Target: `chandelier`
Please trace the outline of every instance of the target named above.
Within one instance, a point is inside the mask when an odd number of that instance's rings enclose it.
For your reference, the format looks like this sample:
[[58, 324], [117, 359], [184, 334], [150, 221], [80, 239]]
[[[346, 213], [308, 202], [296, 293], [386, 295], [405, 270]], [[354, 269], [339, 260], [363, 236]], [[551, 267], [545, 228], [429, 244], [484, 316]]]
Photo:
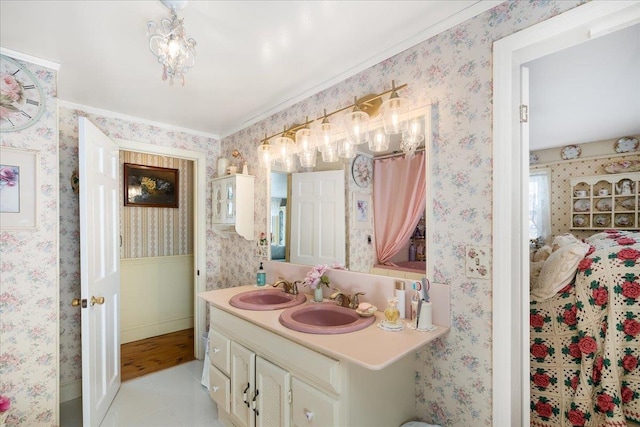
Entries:
[[179, 19], [176, 12], [177, 5], [183, 7], [186, 1], [175, 1], [163, 0], [163, 4], [169, 8], [171, 12], [171, 19], [166, 18], [162, 19], [159, 26], [154, 22], [150, 20], [147, 24], [149, 43], [149, 47], [153, 55], [157, 57], [158, 61], [163, 67], [162, 80], [169, 80], [171, 85], [173, 85], [173, 78], [181, 79], [183, 87], [185, 83], [184, 75], [195, 63], [195, 51], [196, 41], [192, 38], [187, 38], [183, 24], [183, 18]]
[[[257, 149], [261, 167], [275, 166], [286, 172], [296, 171], [296, 154], [301, 167], [314, 167], [317, 153], [321, 152], [323, 162], [332, 162], [354, 158], [357, 153], [357, 146], [368, 142], [369, 150], [373, 152], [384, 152], [389, 148], [390, 135], [398, 135], [401, 141], [400, 148], [407, 157], [412, 157], [424, 138], [419, 120], [409, 120], [409, 100], [398, 96], [397, 91], [406, 87], [406, 83], [398, 88], [392, 80], [392, 89], [378, 94], [367, 95], [359, 99], [354, 98], [354, 103], [327, 114], [326, 108], [323, 115], [314, 121], [307, 117], [304, 123], [291, 126], [280, 133], [265, 137]], [[382, 122], [379, 126], [371, 126], [370, 117], [376, 115], [380, 109]], [[351, 112], [344, 113], [342, 119], [333, 123], [329, 121], [329, 117], [352, 108]], [[388, 100], [383, 103], [381, 97], [391, 94]], [[269, 140], [275, 137], [274, 144], [270, 145]]]

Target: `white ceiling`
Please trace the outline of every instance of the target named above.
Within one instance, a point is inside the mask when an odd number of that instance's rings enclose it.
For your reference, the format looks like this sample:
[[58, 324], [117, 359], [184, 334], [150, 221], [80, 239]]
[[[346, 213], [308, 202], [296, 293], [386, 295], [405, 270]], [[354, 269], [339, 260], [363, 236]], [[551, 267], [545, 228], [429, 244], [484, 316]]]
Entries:
[[640, 23], [627, 28], [586, 42], [571, 48], [541, 58], [524, 65], [530, 68], [530, 148], [534, 150], [619, 138], [624, 136], [640, 134]]
[[1, 0], [0, 5], [0, 47], [59, 63], [58, 95], [60, 100], [224, 137], [355, 74], [499, 3], [494, 1], [191, 1], [177, 15], [184, 19], [187, 36], [196, 39], [196, 64], [186, 77], [186, 86], [170, 85], [161, 79], [161, 67], [148, 49], [146, 23], [150, 20], [158, 22], [170, 13], [160, 1], [15, 1]]

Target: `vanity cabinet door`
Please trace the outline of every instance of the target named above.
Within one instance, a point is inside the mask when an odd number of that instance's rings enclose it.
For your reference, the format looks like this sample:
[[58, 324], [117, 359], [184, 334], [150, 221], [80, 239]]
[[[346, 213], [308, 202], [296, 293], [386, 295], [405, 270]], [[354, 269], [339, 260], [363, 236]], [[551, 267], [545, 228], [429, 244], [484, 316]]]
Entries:
[[294, 377], [292, 380], [292, 425], [296, 427], [307, 426], [315, 426], [320, 427], [340, 425], [339, 416], [339, 402], [335, 399], [300, 380]]
[[255, 406], [255, 422], [257, 427], [290, 427], [290, 404], [289, 400], [290, 392], [290, 373], [260, 357], [256, 358], [255, 392], [254, 396]]
[[254, 390], [255, 354], [244, 347], [232, 341], [230, 351], [230, 371], [231, 391], [230, 416], [235, 425], [239, 427], [254, 427], [254, 413], [251, 407], [251, 400], [254, 395]]

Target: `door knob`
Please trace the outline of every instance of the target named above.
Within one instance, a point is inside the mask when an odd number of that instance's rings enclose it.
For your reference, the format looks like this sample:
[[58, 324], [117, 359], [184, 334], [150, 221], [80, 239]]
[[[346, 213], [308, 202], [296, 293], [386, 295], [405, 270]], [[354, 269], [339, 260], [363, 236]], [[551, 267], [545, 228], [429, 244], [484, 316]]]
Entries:
[[74, 307], [82, 306], [81, 307], [86, 309], [87, 303], [86, 299], [73, 298], [71, 305]]
[[91, 306], [93, 306], [96, 304], [102, 305], [105, 301], [105, 298], [101, 296], [96, 298], [97, 297], [92, 296], [91, 299]]

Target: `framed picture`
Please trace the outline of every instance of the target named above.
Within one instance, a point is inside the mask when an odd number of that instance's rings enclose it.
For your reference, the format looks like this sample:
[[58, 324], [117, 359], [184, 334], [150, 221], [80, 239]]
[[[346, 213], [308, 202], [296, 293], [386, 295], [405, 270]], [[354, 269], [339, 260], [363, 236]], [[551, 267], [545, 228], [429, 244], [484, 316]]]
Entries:
[[372, 212], [373, 208], [370, 194], [362, 193], [353, 193], [353, 212], [352, 216], [353, 220], [353, 229], [367, 229], [372, 227]]
[[178, 169], [174, 169], [125, 163], [124, 166], [124, 206], [149, 207], [179, 208], [179, 180]]
[[38, 175], [40, 160], [39, 151], [2, 147], [0, 159], [0, 230], [36, 230], [38, 225]]

